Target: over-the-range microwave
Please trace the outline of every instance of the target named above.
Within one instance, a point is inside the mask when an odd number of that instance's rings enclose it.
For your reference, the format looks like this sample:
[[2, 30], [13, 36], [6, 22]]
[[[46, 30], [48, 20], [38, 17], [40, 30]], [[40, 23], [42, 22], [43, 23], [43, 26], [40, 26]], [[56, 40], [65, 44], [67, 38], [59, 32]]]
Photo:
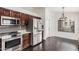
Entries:
[[0, 25], [20, 25], [20, 19], [18, 18], [11, 17], [5, 16], [1, 16], [0, 21]]

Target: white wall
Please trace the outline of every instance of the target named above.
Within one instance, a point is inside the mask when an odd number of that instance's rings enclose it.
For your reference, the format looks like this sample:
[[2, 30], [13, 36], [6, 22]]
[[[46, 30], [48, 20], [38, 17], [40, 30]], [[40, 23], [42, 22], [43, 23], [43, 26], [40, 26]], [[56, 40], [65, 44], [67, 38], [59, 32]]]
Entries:
[[49, 19], [50, 13], [48, 9], [46, 7], [45, 12], [45, 22], [44, 33], [44, 39], [48, 38], [49, 36]]
[[43, 18], [41, 19], [43, 23], [44, 26], [45, 14], [45, 8], [43, 7], [33, 7], [32, 9], [32, 13], [33, 12], [37, 14], [41, 17]]
[[56, 29], [55, 36], [63, 37], [66, 38], [73, 39], [77, 39], [79, 34], [78, 35], [79, 31], [79, 13], [73, 12], [67, 12], [69, 13], [65, 13], [65, 17], [66, 16], [70, 19], [75, 21], [75, 33], [62, 32], [58, 32], [58, 18], [61, 16], [58, 14], [56, 14], [56, 19], [57, 17], [55, 24], [56, 22]]
[[78, 29], [79, 25], [79, 13], [77, 12], [66, 12], [65, 15], [66, 16], [70, 19], [75, 21], [75, 33], [62, 32], [58, 32], [58, 20], [61, 16], [62, 13], [60, 12], [52, 12], [48, 9], [50, 8], [46, 8], [46, 12], [45, 19], [46, 17], [45, 22], [45, 28], [46, 26], [45, 30], [46, 34], [45, 32], [45, 39], [52, 36], [56, 36], [65, 38], [74, 39], [76, 40], [77, 39], [79, 34], [78, 35], [79, 31], [79, 27]]
[[45, 31], [44, 35], [44, 39], [49, 38], [47, 37], [55, 36], [56, 28], [56, 22], [55, 24], [56, 20], [55, 21], [56, 18], [55, 13], [51, 13], [50, 9], [49, 8], [45, 8], [45, 30], [43, 31]]
[[26, 10], [32, 12], [32, 9], [34, 8], [30, 7], [21, 7], [21, 8]]

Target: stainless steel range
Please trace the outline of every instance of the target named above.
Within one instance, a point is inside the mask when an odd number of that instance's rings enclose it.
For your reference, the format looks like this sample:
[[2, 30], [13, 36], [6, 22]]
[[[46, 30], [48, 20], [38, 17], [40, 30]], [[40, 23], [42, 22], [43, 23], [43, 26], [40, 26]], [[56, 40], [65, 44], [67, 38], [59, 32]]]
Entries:
[[1, 40], [2, 42], [1, 46], [2, 44], [1, 49], [3, 51], [17, 51], [22, 50], [22, 43], [21, 39], [22, 41], [20, 33], [16, 32], [11, 32], [6, 35], [2, 36]]

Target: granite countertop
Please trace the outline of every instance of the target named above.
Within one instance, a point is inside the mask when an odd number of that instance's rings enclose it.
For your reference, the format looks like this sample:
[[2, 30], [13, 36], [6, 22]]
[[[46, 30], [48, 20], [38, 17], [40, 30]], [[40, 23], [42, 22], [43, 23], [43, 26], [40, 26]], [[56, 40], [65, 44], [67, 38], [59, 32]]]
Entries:
[[32, 33], [30, 31], [22, 30], [17, 31], [21, 33], [21, 35], [22, 35], [26, 33]]
[[1, 39], [3, 35], [4, 36], [9, 35], [5, 33], [0, 33], [0, 37]]
[[[24, 35], [22, 34], [30, 33], [32, 32], [24, 30], [19, 30], [19, 32], [18, 30], [19, 34]], [[0, 38], [4, 37], [2, 36], [7, 36], [8, 34], [8, 36], [12, 34], [6, 33], [0, 33]]]

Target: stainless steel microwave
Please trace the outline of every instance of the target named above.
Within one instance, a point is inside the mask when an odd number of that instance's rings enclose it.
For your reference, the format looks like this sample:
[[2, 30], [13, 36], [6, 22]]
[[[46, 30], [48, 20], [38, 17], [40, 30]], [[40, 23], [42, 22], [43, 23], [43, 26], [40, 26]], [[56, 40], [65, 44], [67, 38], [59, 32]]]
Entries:
[[20, 25], [20, 19], [19, 18], [9, 17], [5, 16], [1, 16], [0, 23], [2, 25]]

